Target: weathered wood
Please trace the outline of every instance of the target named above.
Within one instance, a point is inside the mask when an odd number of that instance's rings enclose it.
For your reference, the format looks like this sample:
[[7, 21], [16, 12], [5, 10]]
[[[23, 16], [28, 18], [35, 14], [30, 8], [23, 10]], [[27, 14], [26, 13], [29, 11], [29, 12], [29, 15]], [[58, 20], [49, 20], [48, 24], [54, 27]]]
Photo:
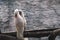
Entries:
[[30, 32], [27, 31], [25, 32], [24, 33], [24, 37], [34, 37], [38, 38], [47, 36], [53, 31], [39, 31], [41, 32], [37, 31], [33, 32], [35, 31], [28, 31]]
[[51, 40], [55, 40], [56, 36], [60, 35], [60, 29], [57, 29], [53, 31], [50, 35], [48, 39]]
[[[60, 29], [59, 28], [55, 28], [55, 29], [30, 30], [30, 31], [24, 31], [24, 37], [36, 37], [36, 38], [44, 37], [49, 35], [49, 37], [48, 38], [49, 40], [55, 40], [55, 39], [57, 35], [60, 35]], [[7, 39], [7, 38], [11, 38], [11, 40], [16, 39], [16, 40], [20, 40], [15, 38], [13, 38], [16, 37], [16, 32], [12, 32], [12, 33], [2, 33], [0, 34], [0, 39], [1, 39], [1, 36], [2, 36], [2, 38], [6, 38]], [[6, 35], [10, 35], [10, 36], [6, 36]], [[13, 37], [11, 37], [12, 35]], [[2, 35], [1, 35], [2, 34]], [[4, 35], [5, 35], [5, 36]], [[6, 37], [5, 36], [6, 36]]]
[[[55, 30], [59, 28], [55, 28], [53, 29], [48, 29], [36, 30], [24, 31], [24, 37], [38, 37], [36, 38], [48, 36], [50, 34]], [[1, 33], [4, 34], [14, 36], [16, 37], [16, 32], [12, 32], [14, 33]]]
[[0, 34], [0, 40], [19, 40], [21, 39], [17, 39], [16, 37], [6, 35]]

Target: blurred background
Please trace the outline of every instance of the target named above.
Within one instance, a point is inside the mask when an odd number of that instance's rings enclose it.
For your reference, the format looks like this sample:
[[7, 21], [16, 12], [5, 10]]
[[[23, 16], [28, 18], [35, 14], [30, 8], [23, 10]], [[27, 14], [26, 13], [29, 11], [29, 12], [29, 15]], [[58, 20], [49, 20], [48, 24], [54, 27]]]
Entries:
[[[23, 11], [25, 15], [25, 17], [27, 21], [27, 26], [26, 24], [25, 30], [38, 30], [43, 29], [56, 28], [60, 28], [60, 0], [0, 0], [0, 29], [2, 33], [16, 32], [16, 28], [14, 22], [14, 11], [15, 9], [19, 9], [23, 10]], [[48, 37], [43, 37], [41, 38], [29, 38], [29, 40], [48, 40]], [[56, 39], [56, 40], [60, 40], [60, 38], [58, 35]]]

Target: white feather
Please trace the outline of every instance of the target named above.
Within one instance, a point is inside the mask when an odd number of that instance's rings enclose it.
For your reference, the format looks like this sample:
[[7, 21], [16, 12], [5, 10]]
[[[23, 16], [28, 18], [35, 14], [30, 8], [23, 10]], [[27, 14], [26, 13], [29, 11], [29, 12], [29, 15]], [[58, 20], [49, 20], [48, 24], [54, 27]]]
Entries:
[[[26, 19], [25, 19], [23, 11], [21, 10], [15, 9], [14, 14], [17, 14], [17, 18], [15, 18], [16, 20], [15, 19], [17, 31], [18, 34], [17, 35], [18, 38], [22, 37], [21, 38], [21, 39], [28, 40], [28, 38], [24, 38], [21, 36], [23, 36], [22, 33], [24, 31], [24, 27], [26, 24]], [[19, 15], [19, 11], [21, 11], [22, 13], [22, 15]], [[19, 35], [20, 33], [21, 35]]]
[[15, 13], [19, 11], [18, 9], [15, 9], [14, 12]]

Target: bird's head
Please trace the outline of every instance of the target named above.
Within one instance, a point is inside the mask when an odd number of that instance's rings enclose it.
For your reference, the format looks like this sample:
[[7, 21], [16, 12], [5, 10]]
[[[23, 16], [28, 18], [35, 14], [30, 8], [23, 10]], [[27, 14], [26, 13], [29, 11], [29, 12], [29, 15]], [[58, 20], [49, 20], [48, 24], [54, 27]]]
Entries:
[[23, 17], [24, 16], [22, 12], [22, 10], [15, 9], [14, 12], [16, 18], [18, 15]]

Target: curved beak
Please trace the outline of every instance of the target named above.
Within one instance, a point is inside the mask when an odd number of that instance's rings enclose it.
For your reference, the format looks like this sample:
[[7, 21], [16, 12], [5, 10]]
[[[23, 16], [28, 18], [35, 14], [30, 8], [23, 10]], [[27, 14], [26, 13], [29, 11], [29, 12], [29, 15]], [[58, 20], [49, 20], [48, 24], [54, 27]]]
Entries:
[[19, 10], [17, 9], [15, 9], [14, 12], [14, 16], [17, 17], [17, 14]]

